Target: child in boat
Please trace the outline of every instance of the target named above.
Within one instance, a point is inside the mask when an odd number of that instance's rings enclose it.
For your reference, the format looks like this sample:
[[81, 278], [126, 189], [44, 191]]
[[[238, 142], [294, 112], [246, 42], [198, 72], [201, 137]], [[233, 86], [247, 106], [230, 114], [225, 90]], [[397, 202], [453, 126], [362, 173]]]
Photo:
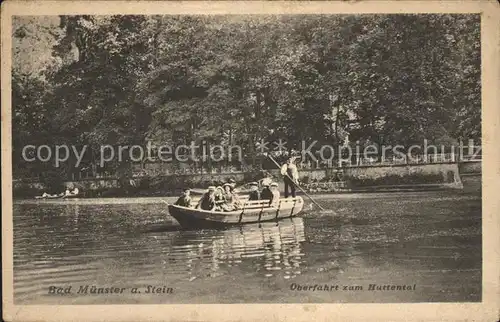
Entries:
[[260, 197], [260, 193], [258, 189], [258, 183], [256, 182], [252, 182], [249, 184], [251, 190], [249, 196], [249, 201], [260, 200], [261, 196]]
[[270, 201], [270, 206], [278, 206], [280, 198], [280, 193], [278, 189], [278, 185], [276, 182], [272, 182], [270, 186], [272, 195], [272, 199]]
[[209, 188], [208, 186], [208, 191], [202, 196], [200, 200], [196, 206], [196, 208], [200, 208], [203, 210], [213, 211], [216, 207], [215, 196], [215, 192], [216, 188], [214, 186], [210, 186]]
[[175, 203], [175, 205], [178, 205], [184, 207], [191, 207], [191, 203], [190, 190], [189, 188], [185, 188], [182, 194]]

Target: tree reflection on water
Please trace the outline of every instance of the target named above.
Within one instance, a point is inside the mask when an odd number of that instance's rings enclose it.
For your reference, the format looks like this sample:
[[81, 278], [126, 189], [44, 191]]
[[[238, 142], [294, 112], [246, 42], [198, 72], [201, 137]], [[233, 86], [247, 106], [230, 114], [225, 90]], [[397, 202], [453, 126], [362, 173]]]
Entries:
[[173, 240], [173, 244], [169, 250], [168, 261], [174, 261], [185, 260], [189, 276], [199, 276], [200, 271], [207, 271], [209, 276], [214, 277], [231, 268], [251, 263], [266, 276], [273, 276], [273, 271], [283, 271], [285, 278], [290, 278], [300, 274], [300, 268], [303, 254], [301, 244], [305, 241], [304, 226], [303, 218], [294, 218], [281, 221], [257, 224], [252, 224], [221, 230], [204, 231], [196, 237], [192, 233], [182, 232], [177, 232]]

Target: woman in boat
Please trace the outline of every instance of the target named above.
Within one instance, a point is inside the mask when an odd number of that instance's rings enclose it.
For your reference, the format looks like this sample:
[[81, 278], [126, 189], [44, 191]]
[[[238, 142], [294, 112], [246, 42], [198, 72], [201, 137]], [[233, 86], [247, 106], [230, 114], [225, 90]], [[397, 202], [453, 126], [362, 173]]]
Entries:
[[216, 202], [220, 202], [224, 201], [224, 190], [222, 186], [217, 186], [215, 192], [215, 198]]
[[256, 182], [252, 182], [249, 184], [251, 190], [249, 196], [249, 201], [251, 201], [260, 200], [261, 196], [260, 197], [260, 193], [258, 189], [258, 183]]
[[175, 205], [178, 205], [184, 207], [191, 207], [191, 202], [192, 200], [190, 196], [190, 190], [189, 188], [185, 188], [183, 191], [183, 193], [178, 199], [175, 203]]
[[196, 208], [200, 208], [203, 210], [213, 211], [216, 207], [215, 196], [215, 192], [216, 188], [214, 186], [210, 186], [209, 188], [208, 186], [208, 191], [202, 196], [200, 200], [196, 206]]
[[223, 204], [225, 203], [224, 192], [224, 188], [223, 190], [222, 186], [217, 186], [215, 192], [214, 199], [215, 197], [216, 209], [218, 210], [222, 210], [223, 208]]
[[240, 206], [240, 201], [237, 195], [234, 193], [232, 185], [229, 183], [227, 183], [223, 185], [224, 191], [224, 201], [225, 201], [221, 206], [221, 208], [225, 211], [230, 211], [238, 209]]

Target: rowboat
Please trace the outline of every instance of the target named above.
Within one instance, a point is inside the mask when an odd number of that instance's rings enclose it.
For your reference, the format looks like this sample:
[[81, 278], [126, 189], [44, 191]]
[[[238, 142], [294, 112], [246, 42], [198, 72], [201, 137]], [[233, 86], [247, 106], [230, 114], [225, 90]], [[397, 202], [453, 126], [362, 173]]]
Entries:
[[78, 194], [71, 194], [67, 195], [63, 194], [58, 194], [60, 195], [55, 195], [39, 196], [35, 196], [35, 199], [69, 199], [78, 198], [81, 196]]
[[35, 199], [59, 199], [63, 198], [64, 195], [62, 194], [58, 194], [60, 195], [51, 195], [39, 196], [35, 196]]
[[299, 214], [303, 210], [304, 202], [300, 196], [293, 198], [282, 198], [274, 205], [270, 206], [268, 200], [246, 201], [240, 209], [233, 211], [210, 211], [168, 204], [169, 214], [177, 220], [182, 227], [187, 228], [212, 227], [232, 225], [238, 225], [250, 223], [256, 223], [279, 220], [285, 218], [290, 218]]

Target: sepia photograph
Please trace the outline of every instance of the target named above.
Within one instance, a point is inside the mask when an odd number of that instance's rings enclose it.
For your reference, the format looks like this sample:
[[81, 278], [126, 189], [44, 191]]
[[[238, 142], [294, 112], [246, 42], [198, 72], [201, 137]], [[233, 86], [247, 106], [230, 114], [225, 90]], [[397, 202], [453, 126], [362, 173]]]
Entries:
[[481, 12], [389, 13], [241, 13], [220, 13], [12, 14], [9, 35], [10, 68], [1, 72], [10, 77], [10, 113], [2, 102], [2, 132], [8, 115], [10, 137], [1, 150], [9, 153], [11, 180], [1, 181], [11, 194], [12, 304], [18, 306], [149, 304], [215, 304], [480, 303], [484, 301], [484, 180], [496, 180], [498, 175], [485, 176], [483, 149], [485, 123], [484, 110], [482, 19]]

